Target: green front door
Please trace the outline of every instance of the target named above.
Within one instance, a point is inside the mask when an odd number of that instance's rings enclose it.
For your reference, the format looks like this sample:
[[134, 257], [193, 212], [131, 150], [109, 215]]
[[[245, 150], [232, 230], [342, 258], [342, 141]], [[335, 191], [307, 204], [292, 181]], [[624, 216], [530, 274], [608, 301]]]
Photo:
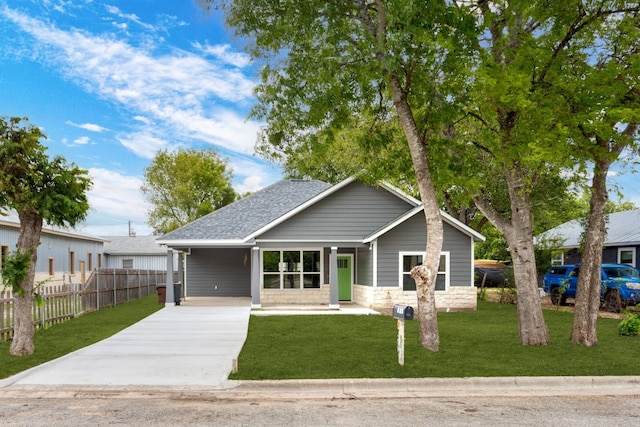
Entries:
[[341, 301], [352, 301], [352, 256], [337, 256], [338, 268], [338, 277], [339, 299]]

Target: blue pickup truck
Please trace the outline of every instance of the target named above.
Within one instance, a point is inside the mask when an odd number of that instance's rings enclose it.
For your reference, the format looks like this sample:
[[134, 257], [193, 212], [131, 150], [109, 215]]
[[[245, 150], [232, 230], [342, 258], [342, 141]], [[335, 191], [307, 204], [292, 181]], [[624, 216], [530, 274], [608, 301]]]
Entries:
[[[640, 303], [640, 273], [634, 267], [624, 264], [602, 264], [601, 273], [601, 297], [603, 308], [609, 311], [618, 312], [624, 307], [633, 306]], [[580, 264], [555, 266], [549, 269], [543, 279], [544, 291], [550, 294], [551, 302], [556, 305], [566, 303], [567, 298], [575, 298]]]

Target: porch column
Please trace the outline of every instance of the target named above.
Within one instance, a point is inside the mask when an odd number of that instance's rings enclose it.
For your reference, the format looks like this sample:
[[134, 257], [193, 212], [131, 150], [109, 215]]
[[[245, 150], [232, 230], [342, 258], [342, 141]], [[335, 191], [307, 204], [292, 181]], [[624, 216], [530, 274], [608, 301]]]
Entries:
[[329, 265], [330, 300], [329, 309], [340, 309], [339, 300], [338, 277], [337, 247], [331, 247]]
[[167, 255], [167, 264], [166, 293], [165, 306], [175, 306], [175, 302], [173, 284], [173, 275], [174, 271], [173, 260], [173, 250], [168, 248]]
[[251, 270], [251, 298], [252, 296], [251, 308], [261, 308], [260, 287], [260, 280], [259, 247], [252, 247]]
[[178, 273], [178, 281], [181, 282], [181, 295], [179, 296], [185, 296], [186, 294], [184, 271], [184, 252], [180, 251], [179, 253], [178, 251], [178, 265], [177, 269]]

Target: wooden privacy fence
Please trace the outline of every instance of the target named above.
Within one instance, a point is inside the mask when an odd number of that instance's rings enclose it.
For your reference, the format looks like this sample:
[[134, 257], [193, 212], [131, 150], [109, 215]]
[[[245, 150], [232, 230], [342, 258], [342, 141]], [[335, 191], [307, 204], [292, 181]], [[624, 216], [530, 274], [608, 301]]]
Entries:
[[[125, 269], [108, 269], [102, 268], [93, 270], [85, 283], [44, 284], [37, 290], [43, 302], [39, 306], [34, 302], [32, 318], [35, 326], [41, 328], [76, 317], [84, 313], [119, 304], [155, 293], [157, 285], [164, 285], [166, 281], [166, 271], [135, 270]], [[13, 337], [13, 323], [14, 311], [13, 296], [11, 290], [0, 291], [0, 342], [5, 342]]]

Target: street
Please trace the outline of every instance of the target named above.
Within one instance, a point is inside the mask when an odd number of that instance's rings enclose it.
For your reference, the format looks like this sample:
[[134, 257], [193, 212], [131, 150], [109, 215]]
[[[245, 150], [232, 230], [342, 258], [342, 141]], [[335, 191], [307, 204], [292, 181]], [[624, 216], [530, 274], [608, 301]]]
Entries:
[[117, 394], [106, 396], [27, 398], [3, 396], [0, 400], [0, 426], [102, 426], [106, 425], [143, 426], [308, 426], [423, 426], [427, 425], [450, 426], [533, 426], [553, 424], [559, 426], [627, 426], [640, 424], [640, 396], [494, 397], [458, 397], [379, 399], [251, 400], [222, 400], [206, 394], [191, 394], [178, 393], [159, 396], [124, 397]]

